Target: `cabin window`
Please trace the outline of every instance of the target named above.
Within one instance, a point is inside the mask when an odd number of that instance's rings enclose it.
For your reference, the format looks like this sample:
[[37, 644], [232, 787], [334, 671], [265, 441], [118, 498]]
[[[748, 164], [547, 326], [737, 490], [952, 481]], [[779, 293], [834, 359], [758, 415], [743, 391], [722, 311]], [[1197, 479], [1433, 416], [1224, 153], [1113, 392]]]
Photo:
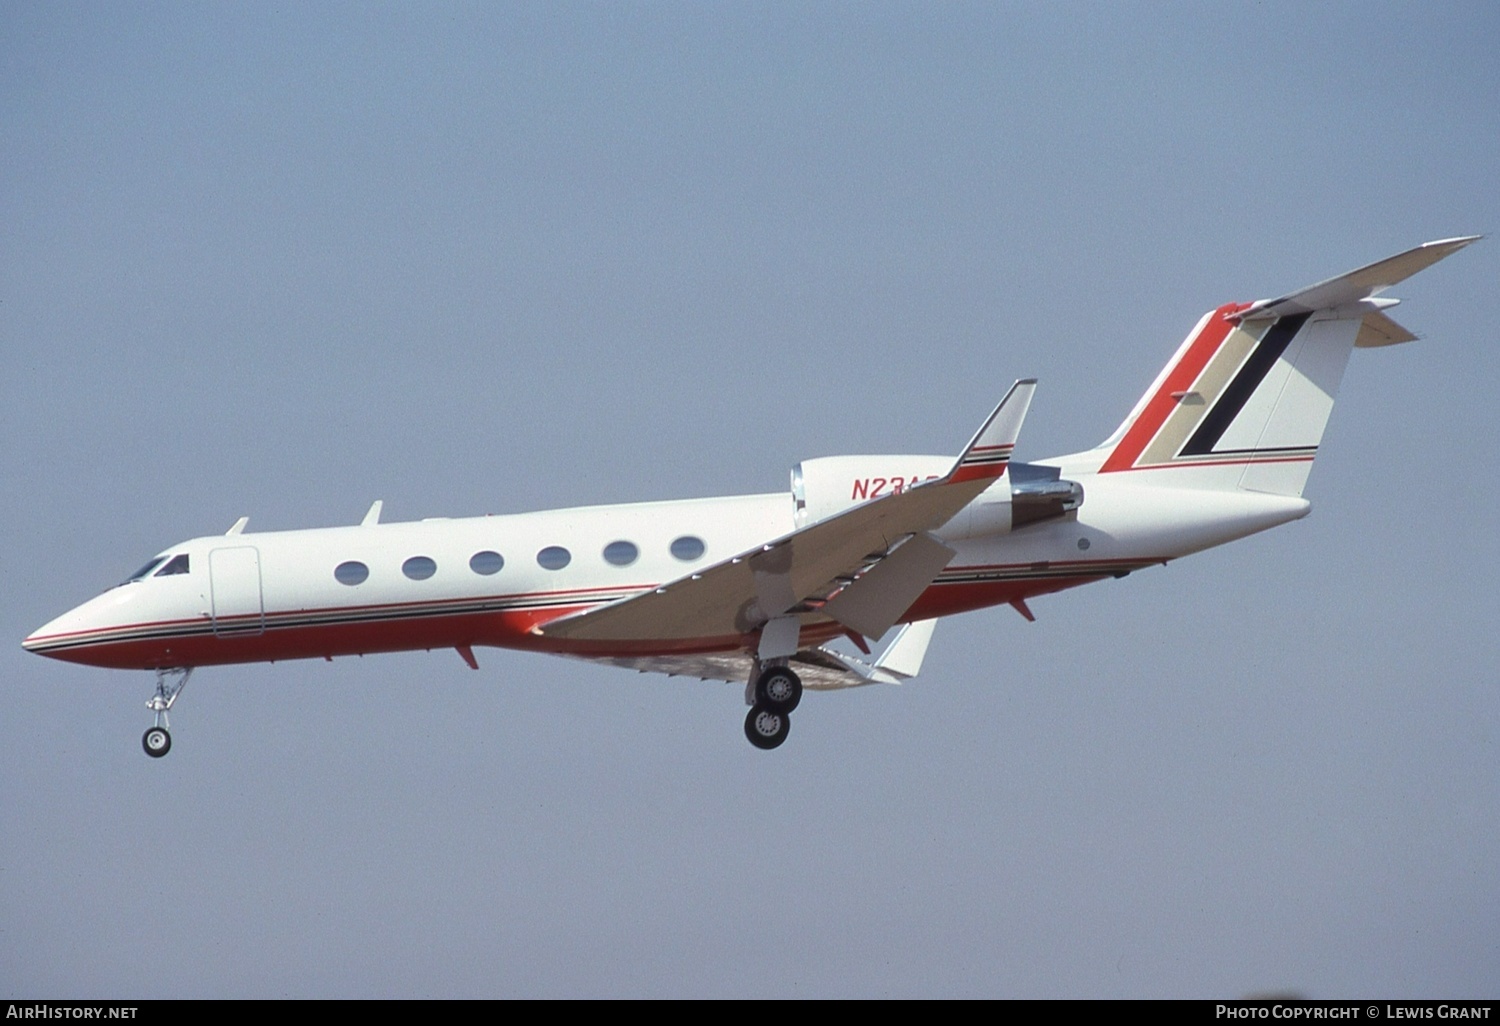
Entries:
[[617, 566], [627, 566], [635, 562], [640, 554], [638, 548], [634, 543], [624, 540], [617, 540], [604, 547], [603, 556], [607, 563]]
[[474, 573], [482, 575], [491, 575], [496, 573], [504, 567], [504, 558], [497, 552], [487, 550], [474, 553], [469, 562], [470, 568]]
[[566, 548], [559, 546], [550, 546], [541, 550], [537, 555], [537, 562], [544, 568], [550, 570], [559, 570], [567, 566], [571, 561], [571, 554]]
[[138, 581], [144, 578], [148, 575], [165, 561], [167, 557], [155, 557], [150, 561], [129, 577], [123, 583], [130, 583]]
[[186, 574], [190, 573], [189, 560], [189, 555], [184, 553], [174, 557], [152, 576], [159, 577]]
[[335, 567], [334, 575], [338, 582], [349, 586], [361, 585], [369, 577], [369, 569], [364, 563], [357, 561], [347, 561]]
[[402, 571], [404, 575], [413, 580], [425, 580], [430, 578], [435, 574], [437, 566], [434, 560], [425, 556], [415, 556], [406, 560], [402, 565]]
[[671, 543], [670, 550], [672, 555], [679, 560], [687, 562], [693, 561], [702, 557], [706, 549], [704, 541], [696, 536], [685, 535], [676, 539]]

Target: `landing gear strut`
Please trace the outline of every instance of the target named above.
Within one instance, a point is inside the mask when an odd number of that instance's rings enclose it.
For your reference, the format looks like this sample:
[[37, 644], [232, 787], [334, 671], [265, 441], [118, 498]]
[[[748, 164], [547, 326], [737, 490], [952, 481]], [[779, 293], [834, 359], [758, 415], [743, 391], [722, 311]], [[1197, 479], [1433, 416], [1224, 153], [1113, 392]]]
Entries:
[[797, 674], [784, 665], [773, 665], [760, 672], [752, 681], [752, 686], [746, 690], [752, 706], [745, 721], [745, 732], [748, 740], [757, 748], [768, 750], [778, 747], [784, 742], [789, 732], [791, 712], [797, 708], [803, 694], [803, 686]]
[[192, 673], [192, 667], [181, 668], [158, 669], [155, 695], [145, 703], [154, 714], [156, 723], [143, 734], [142, 745], [147, 755], [156, 758], [164, 757], [170, 750], [172, 744], [169, 729], [168, 712], [186, 684]]

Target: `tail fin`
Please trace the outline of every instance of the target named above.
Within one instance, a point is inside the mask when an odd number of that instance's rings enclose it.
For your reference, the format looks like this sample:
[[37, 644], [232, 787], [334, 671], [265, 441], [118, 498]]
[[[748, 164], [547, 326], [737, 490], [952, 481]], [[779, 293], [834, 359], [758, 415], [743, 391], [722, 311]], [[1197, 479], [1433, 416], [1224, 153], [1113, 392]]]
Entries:
[[1395, 344], [1416, 338], [1382, 312], [1398, 302], [1375, 295], [1476, 240], [1475, 236], [1433, 242], [1276, 299], [1225, 305], [1205, 315], [1111, 439], [1099, 472], [1174, 470], [1162, 479], [1176, 486], [1244, 489], [1301, 496], [1352, 348]]

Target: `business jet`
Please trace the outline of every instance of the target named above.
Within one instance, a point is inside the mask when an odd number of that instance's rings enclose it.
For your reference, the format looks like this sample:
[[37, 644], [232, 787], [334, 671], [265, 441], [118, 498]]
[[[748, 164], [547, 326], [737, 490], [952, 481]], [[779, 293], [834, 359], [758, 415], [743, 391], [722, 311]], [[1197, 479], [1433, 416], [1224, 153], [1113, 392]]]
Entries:
[[[1378, 294], [1478, 239], [1474, 236], [1435, 241], [1278, 298], [1221, 306], [1203, 316], [1112, 436], [1092, 450], [1024, 464], [1010, 458], [1035, 390], [1035, 379], [1017, 380], [958, 455], [837, 456], [806, 460], [792, 469], [790, 492], [382, 524], [377, 500], [357, 526], [251, 534], [244, 516], [224, 533], [167, 547], [121, 583], [39, 628], [22, 643], [27, 650], [80, 664], [155, 671], [154, 722], [142, 738], [146, 754], [160, 758], [171, 748], [168, 713], [196, 667], [424, 649], [452, 649], [474, 670], [479, 646], [545, 651], [641, 671], [745, 684], [745, 736], [762, 750], [781, 746], [804, 692], [908, 681], [918, 675], [939, 617], [1006, 604], [1030, 621], [1033, 598], [1157, 565], [1299, 519], [1311, 510], [1302, 494], [1351, 351], [1414, 340], [1387, 312], [1399, 301]], [[830, 644], [845, 638], [860, 655]]]

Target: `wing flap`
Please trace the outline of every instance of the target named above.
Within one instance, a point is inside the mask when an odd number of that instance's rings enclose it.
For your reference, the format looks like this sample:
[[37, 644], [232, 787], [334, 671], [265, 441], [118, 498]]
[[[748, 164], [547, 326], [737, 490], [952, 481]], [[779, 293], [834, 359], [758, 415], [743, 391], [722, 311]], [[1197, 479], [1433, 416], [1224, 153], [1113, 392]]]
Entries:
[[831, 598], [822, 608], [822, 612], [865, 637], [878, 638], [891, 628], [956, 554], [956, 550], [927, 534], [918, 534], [910, 537], [892, 553]]

